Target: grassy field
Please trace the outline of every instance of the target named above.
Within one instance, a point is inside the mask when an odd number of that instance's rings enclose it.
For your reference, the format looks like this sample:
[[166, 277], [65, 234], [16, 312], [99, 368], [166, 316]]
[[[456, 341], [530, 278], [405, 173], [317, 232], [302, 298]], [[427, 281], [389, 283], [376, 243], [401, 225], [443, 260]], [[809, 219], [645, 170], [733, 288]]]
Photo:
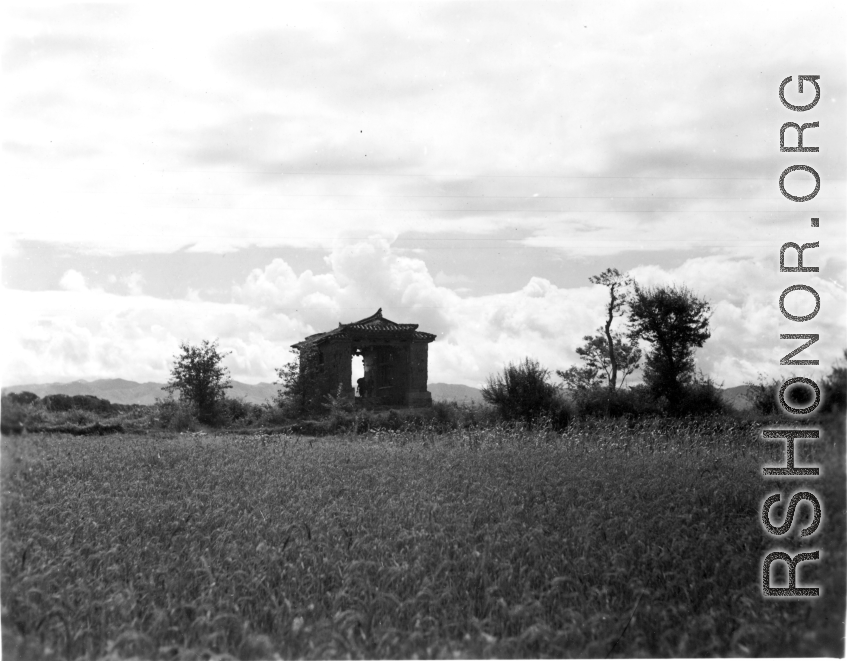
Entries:
[[824, 518], [817, 534], [803, 546], [823, 549], [822, 562], [801, 564], [801, 583], [825, 586], [822, 598], [788, 601], [761, 598], [760, 561], [766, 550], [801, 547], [767, 537], [758, 519], [761, 500], [781, 488], [786, 497], [804, 483], [764, 481], [760, 466], [783, 455], [781, 444], [761, 441], [751, 423], [725, 417], [707, 422], [573, 424], [564, 435], [496, 429], [447, 433], [382, 433], [320, 439], [222, 435], [25, 436], [2, 439], [2, 564], [3, 652], [5, 658], [133, 656], [168, 659], [210, 658], [211, 653], [241, 658], [298, 657], [571, 657], [843, 654], [845, 559], [843, 423], [830, 425], [823, 442], [801, 444], [800, 464], [814, 454], [825, 468], [823, 478], [806, 483], [823, 501]]

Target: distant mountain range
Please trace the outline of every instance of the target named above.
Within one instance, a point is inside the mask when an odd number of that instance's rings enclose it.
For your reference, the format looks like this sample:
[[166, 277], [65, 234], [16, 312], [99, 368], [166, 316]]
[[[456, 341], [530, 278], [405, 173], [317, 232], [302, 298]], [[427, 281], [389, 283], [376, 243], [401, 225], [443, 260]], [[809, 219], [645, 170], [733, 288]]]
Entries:
[[731, 388], [723, 389], [721, 392], [724, 401], [734, 408], [741, 410], [751, 408], [753, 408], [747, 398], [749, 386], [745, 385], [740, 385]]
[[[101, 379], [90, 381], [80, 380], [68, 383], [26, 384], [6, 387], [2, 389], [3, 394], [28, 391], [42, 397], [53, 394], [80, 395], [93, 395], [117, 404], [153, 404], [157, 398], [164, 398], [168, 394], [162, 389], [165, 384], [152, 382], [140, 383], [123, 379]], [[227, 396], [234, 398], [243, 398], [246, 402], [259, 404], [276, 398], [279, 385], [270, 383], [248, 384], [232, 380], [232, 388], [227, 391]], [[430, 384], [428, 388], [435, 401], [482, 402], [481, 390], [467, 386], [454, 384]]]
[[[151, 382], [142, 383], [121, 379], [102, 379], [91, 381], [80, 380], [68, 383], [31, 384], [3, 387], [3, 394], [27, 391], [42, 397], [52, 394], [81, 395], [93, 395], [117, 404], [153, 404], [157, 398], [164, 398], [167, 394], [162, 388], [164, 384]], [[455, 401], [461, 403], [483, 403], [481, 389], [457, 384], [433, 383], [428, 385], [434, 401]], [[232, 387], [226, 394], [233, 398], [243, 398], [246, 402], [260, 404], [276, 398], [279, 385], [269, 383], [247, 384], [232, 380]], [[722, 394], [726, 402], [738, 409], [750, 408], [746, 398], [747, 386], [742, 385], [723, 390]]]
[[[162, 389], [165, 384], [150, 382], [142, 383], [121, 379], [102, 379], [91, 381], [80, 380], [68, 383], [30, 384], [6, 387], [2, 389], [3, 394], [27, 391], [42, 397], [53, 394], [80, 395], [93, 395], [117, 404], [154, 404], [157, 398], [165, 398], [168, 394]], [[247, 384], [232, 380], [232, 388], [227, 391], [227, 395], [232, 398], [243, 398], [247, 402], [259, 404], [274, 399], [280, 386], [271, 383]]]
[[458, 384], [431, 383], [427, 387], [432, 396], [433, 401], [455, 401], [461, 403], [481, 403], [484, 401], [480, 389]]

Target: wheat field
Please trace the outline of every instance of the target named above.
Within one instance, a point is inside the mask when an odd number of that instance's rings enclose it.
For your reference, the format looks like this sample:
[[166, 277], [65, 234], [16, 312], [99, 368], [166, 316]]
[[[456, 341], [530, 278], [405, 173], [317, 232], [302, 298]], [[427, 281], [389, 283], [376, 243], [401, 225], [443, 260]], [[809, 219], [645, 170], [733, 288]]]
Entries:
[[822, 598], [788, 601], [761, 598], [761, 557], [773, 547], [800, 548], [768, 538], [759, 521], [759, 507], [768, 493], [797, 491], [801, 482], [765, 482], [760, 469], [769, 457], [779, 461], [781, 449], [759, 440], [756, 425], [729, 417], [702, 421], [628, 423], [620, 421], [572, 424], [563, 435], [548, 430], [475, 429], [439, 434], [426, 431], [384, 432], [321, 438], [195, 434], [133, 434], [86, 438], [57, 435], [33, 435], [2, 439], [2, 591], [3, 653], [6, 658], [147, 658], [170, 659], [552, 657], [722, 656], [843, 654], [844, 570], [844, 424], [831, 423], [820, 446], [807, 451], [827, 468], [812, 486], [824, 502], [824, 518], [818, 533], [803, 546], [823, 549], [822, 562], [803, 565], [801, 582], [824, 586]]

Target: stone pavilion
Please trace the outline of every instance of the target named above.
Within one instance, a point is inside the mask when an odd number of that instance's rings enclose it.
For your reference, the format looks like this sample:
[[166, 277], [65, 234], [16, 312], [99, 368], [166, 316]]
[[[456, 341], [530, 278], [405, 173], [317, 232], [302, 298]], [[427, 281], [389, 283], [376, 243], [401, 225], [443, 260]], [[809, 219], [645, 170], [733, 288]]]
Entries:
[[[381, 307], [376, 313], [364, 319], [346, 324], [339, 323], [338, 328], [309, 336], [292, 346], [300, 352], [300, 368], [303, 375], [307, 364], [315, 366], [310, 377], [318, 380], [318, 389], [321, 398], [328, 394], [335, 395], [341, 385], [341, 394], [348, 396], [357, 395], [369, 404], [414, 407], [431, 406], [432, 395], [427, 391], [428, 369], [428, 344], [436, 339], [436, 335], [420, 331], [417, 324], [402, 324], [383, 318]], [[359, 380], [357, 388], [352, 387], [352, 356], [363, 356], [364, 377]]]

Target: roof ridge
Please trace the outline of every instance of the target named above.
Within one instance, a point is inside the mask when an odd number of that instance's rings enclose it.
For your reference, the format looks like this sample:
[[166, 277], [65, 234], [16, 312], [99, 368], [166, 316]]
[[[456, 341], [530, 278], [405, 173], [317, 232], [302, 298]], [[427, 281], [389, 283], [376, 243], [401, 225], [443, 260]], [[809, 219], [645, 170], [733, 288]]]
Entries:
[[401, 333], [401, 337], [413, 337], [418, 340], [431, 341], [435, 339], [436, 335], [418, 330], [419, 324], [410, 324], [398, 323], [386, 318], [382, 314], [381, 306], [373, 315], [347, 324], [339, 323], [338, 327], [332, 330], [311, 335], [292, 346], [297, 347], [308, 344], [322, 342], [336, 336], [345, 337], [347, 331], [370, 334], [375, 332], [378, 336], [383, 334], [397, 332]]
[[383, 316], [382, 312], [382, 308], [379, 308], [376, 313], [360, 320], [344, 324], [339, 322], [339, 328], [357, 326], [369, 324], [373, 322], [381, 321], [387, 324], [400, 327], [405, 326], [413, 326], [417, 327], [417, 324], [402, 324], [389, 319]]

